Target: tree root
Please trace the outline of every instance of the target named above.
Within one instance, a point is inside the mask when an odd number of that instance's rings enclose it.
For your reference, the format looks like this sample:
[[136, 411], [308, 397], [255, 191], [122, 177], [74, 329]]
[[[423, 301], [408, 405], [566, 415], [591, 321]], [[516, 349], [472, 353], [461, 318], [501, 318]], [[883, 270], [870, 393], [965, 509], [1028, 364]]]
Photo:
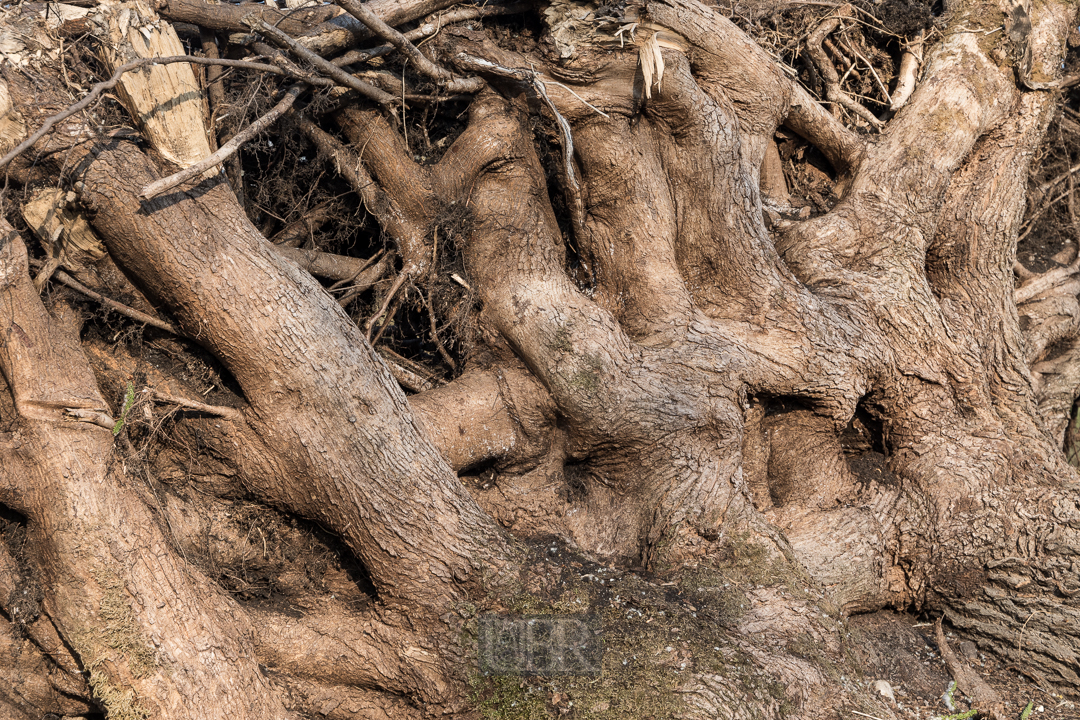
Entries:
[[840, 79], [835, 68], [821, 47], [826, 37], [841, 25], [840, 17], [852, 14], [850, 6], [845, 6], [837, 10], [836, 16], [822, 22], [807, 38], [807, 50], [824, 81], [828, 100], [847, 109], [866, 121], [876, 129], [881, 130], [885, 125], [877, 117], [861, 104], [856, 101], [841, 88]]
[[1012, 720], [1006, 716], [1003, 702], [998, 694], [976, 673], [971, 670], [961, 661], [957, 657], [949, 646], [942, 628], [943, 616], [938, 618], [935, 625], [936, 639], [940, 651], [953, 678], [960, 689], [972, 699], [973, 709], [992, 720]]

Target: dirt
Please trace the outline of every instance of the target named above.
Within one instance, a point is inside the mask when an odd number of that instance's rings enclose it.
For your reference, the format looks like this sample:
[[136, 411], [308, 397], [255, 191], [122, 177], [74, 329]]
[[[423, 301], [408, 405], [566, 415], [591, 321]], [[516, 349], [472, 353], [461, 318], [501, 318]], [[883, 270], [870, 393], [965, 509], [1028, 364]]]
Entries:
[[[933, 623], [929, 619], [921, 621], [910, 615], [886, 611], [852, 617], [848, 623], [858, 658], [870, 684], [882, 679], [889, 684], [895, 697], [895, 703], [881, 697], [882, 705], [892, 710], [896, 717], [906, 720], [928, 720], [966, 711], [970, 708], [960, 688], [953, 693], [955, 711], [949, 711], [943, 699], [951, 679], [934, 637]], [[1080, 716], [1080, 704], [1042, 689], [991, 655], [979, 651], [973, 644], [947, 632], [951, 647], [958, 657], [977, 673], [1002, 697], [1010, 717], [1019, 718], [1029, 701], [1033, 704], [1030, 720], [1077, 720]]]

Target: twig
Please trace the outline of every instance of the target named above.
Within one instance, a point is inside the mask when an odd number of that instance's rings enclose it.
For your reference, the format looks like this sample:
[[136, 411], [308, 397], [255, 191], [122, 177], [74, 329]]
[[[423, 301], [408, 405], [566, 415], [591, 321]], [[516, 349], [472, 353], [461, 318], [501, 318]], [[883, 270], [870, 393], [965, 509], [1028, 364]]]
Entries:
[[[384, 332], [389, 327], [391, 319], [395, 316], [402, 301], [401, 293], [395, 293], [396, 297], [385, 314], [385, 319], [374, 336], [370, 341], [372, 346], [376, 345]], [[404, 277], [404, 272], [400, 277]]]
[[391, 108], [395, 100], [392, 96], [380, 89], [351, 75], [300, 44], [287, 34], [262, 20], [253, 14], [244, 19], [249, 26], [288, 49], [299, 58], [309, 63], [341, 85], [351, 89], [387, 108]]
[[166, 178], [162, 178], [147, 185], [140, 192], [140, 197], [148, 199], [179, 185], [215, 167], [238, 151], [242, 145], [266, 129], [280, 118], [292, 105], [305, 87], [305, 83], [296, 83], [286, 90], [283, 98], [268, 112], [236, 135], [212, 154], [195, 164]]
[[152, 394], [155, 401], [165, 404], [172, 404], [183, 408], [219, 416], [229, 420], [238, 421], [242, 419], [241, 412], [233, 408], [222, 406], [215, 406], [170, 395], [157, 390], [152, 390]]
[[[63, 111], [47, 119], [39, 130], [28, 137], [0, 159], [0, 169], [4, 168], [13, 160], [43, 137], [58, 123], [86, 108], [105, 91], [114, 88], [124, 73], [149, 65], [162, 65], [181, 62], [196, 64], [246, 68], [286, 76], [290, 76], [287, 72], [273, 65], [235, 60], [205, 58], [183, 55], [137, 59], [120, 66], [108, 80], [96, 83], [83, 98]], [[319, 78], [302, 78], [314, 84], [318, 84]]]
[[427, 308], [430, 323], [431, 337], [439, 353], [452, 370], [456, 370], [456, 363], [445, 348], [438, 337], [437, 324], [432, 304], [430, 300], [430, 289], [427, 297], [417, 289]]
[[[530, 6], [524, 2], [508, 5], [491, 5], [456, 8], [440, 15], [434, 14], [425, 19], [420, 26], [403, 34], [408, 41], [413, 42], [436, 35], [447, 25], [484, 17], [520, 13], [527, 11]], [[387, 44], [364, 50], [351, 50], [330, 61], [340, 67], [367, 61], [387, 54], [395, 49], [394, 45]]]
[[485, 85], [479, 77], [465, 78], [455, 78], [452, 73], [429, 60], [405, 35], [393, 28], [380, 18], [368, 7], [357, 0], [336, 0], [338, 4], [354, 17], [365, 25], [376, 35], [382, 38], [395, 47], [424, 75], [438, 82], [450, 92], [477, 92]]
[[840, 86], [840, 81], [835, 68], [824, 51], [822, 46], [826, 37], [840, 26], [842, 17], [848, 17], [851, 13], [851, 5], [846, 5], [837, 10], [836, 16], [826, 19], [810, 35], [807, 40], [807, 51], [822, 77], [825, 87], [827, 100], [846, 108], [868, 122], [876, 129], [880, 130], [885, 125], [865, 107], [850, 97]]
[[379, 198], [379, 188], [364, 167], [358, 155], [333, 136], [323, 130], [303, 113], [298, 113], [298, 124], [300, 129], [315, 145], [320, 154], [333, 161], [335, 169], [361, 198], [366, 208], [375, 215], [375, 208], [380, 207]]
[[168, 323], [104, 296], [83, 285], [66, 273], [58, 270], [53, 277], [62, 284], [88, 297], [113, 311], [126, 316], [138, 322], [155, 327], [180, 337], [187, 337], [181, 330]]
[[890, 94], [878, 75], [872, 64], [861, 54], [853, 41], [849, 41], [845, 36], [841, 38], [847, 47], [856, 57], [864, 62], [873, 76], [886, 102], [891, 105], [892, 99]]
[[[403, 272], [398, 275], [386, 296], [379, 310], [368, 319], [365, 328], [365, 333], [369, 341], [374, 342], [371, 338], [371, 331], [375, 323], [387, 310], [391, 302], [397, 294], [400, 288], [406, 279], [407, 273]], [[387, 323], [383, 323], [384, 328]]]

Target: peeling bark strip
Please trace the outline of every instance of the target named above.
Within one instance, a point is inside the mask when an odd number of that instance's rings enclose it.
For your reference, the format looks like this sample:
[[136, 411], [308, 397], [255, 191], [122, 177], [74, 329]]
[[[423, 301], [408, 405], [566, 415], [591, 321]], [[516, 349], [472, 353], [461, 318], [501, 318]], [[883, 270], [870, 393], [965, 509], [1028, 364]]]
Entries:
[[[524, 711], [581, 708], [600, 717], [814, 717], [868, 702], [862, 689], [834, 679], [855, 672], [838, 616], [893, 606], [931, 610], [1043, 684], [1075, 695], [1080, 679], [1080, 481], [1059, 448], [1080, 388], [1080, 260], [1016, 284], [1016, 245], [1031, 166], [1056, 111], [1052, 88], [1077, 9], [1053, 0], [1033, 8], [951, 2], [941, 32], [911, 31], [892, 95], [873, 63], [887, 52], [845, 26], [866, 8], [808, 8], [807, 72], [820, 78], [824, 101], [729, 19], [697, 0], [652, 0], [604, 8], [572, 0], [425, 16], [452, 4], [443, 0], [392, 0], [287, 8], [164, 0], [58, 12], [63, 33], [49, 35], [50, 15], [24, 3], [0, 18], [7, 62], [0, 95], [0, 141], [11, 186], [4, 196], [41, 240], [34, 261], [8, 220], [0, 218], [0, 624], [0, 671], [26, 689], [16, 703], [0, 687], [0, 711], [28, 717], [105, 710], [111, 718], [468, 717], [505, 696]], [[502, 686], [476, 677], [476, 639], [498, 614], [519, 640], [558, 626], [530, 621], [570, 615], [596, 617], [607, 652], [588, 687]], [[135, 339], [80, 313], [54, 279], [100, 300], [122, 291], [138, 321], [158, 310], [176, 319]], [[324, 162], [265, 172], [266, 147], [240, 158], [246, 143], [278, 122], [275, 143], [311, 142]], [[793, 146], [825, 157], [820, 203], [803, 209]], [[96, 48], [113, 77], [73, 104], [67, 92], [96, 73], [55, 38]], [[93, 102], [113, 87], [137, 130], [104, 134]], [[165, 18], [197, 24], [200, 46], [234, 60], [189, 59]], [[204, 98], [197, 63], [263, 71], [254, 87], [220, 76]], [[959, 685], [974, 683], [948, 650], [939, 622], [938, 639]], [[528, 10], [531, 36], [498, 16]], [[847, 77], [858, 68], [874, 97], [859, 97]], [[236, 133], [213, 154], [207, 132]], [[229, 181], [215, 168], [231, 157]]]

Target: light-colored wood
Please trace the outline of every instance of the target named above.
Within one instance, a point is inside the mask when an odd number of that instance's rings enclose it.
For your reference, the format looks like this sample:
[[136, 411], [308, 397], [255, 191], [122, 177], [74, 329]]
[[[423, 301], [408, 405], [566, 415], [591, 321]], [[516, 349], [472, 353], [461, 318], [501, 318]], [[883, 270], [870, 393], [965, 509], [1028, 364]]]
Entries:
[[70, 208], [66, 191], [50, 188], [41, 190], [34, 195], [31, 200], [23, 205], [22, 214], [27, 223], [41, 241], [47, 252], [55, 252], [61, 256], [71, 255], [78, 264], [88, 259], [95, 262], [106, 254], [104, 246], [83, 215], [75, 212]]
[[[181, 167], [188, 167], [212, 153], [206, 130], [208, 126], [204, 94], [192, 67], [182, 62], [141, 69], [125, 74], [117, 88], [121, 100], [135, 120], [141, 133], [165, 159]], [[102, 36], [109, 40], [103, 55], [111, 73], [123, 63], [139, 58], [184, 55], [186, 51], [171, 24], [162, 19], [141, 1], [104, 7], [98, 15]]]

